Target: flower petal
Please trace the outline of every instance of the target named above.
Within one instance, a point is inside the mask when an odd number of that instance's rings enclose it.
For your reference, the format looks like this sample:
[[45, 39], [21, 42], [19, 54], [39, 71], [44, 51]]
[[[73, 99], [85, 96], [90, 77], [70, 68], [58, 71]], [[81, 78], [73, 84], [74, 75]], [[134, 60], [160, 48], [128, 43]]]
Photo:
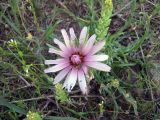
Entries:
[[83, 27], [83, 28], [80, 34], [79, 41], [80, 44], [83, 44], [87, 36], [87, 27]]
[[57, 84], [58, 83], [68, 74], [72, 67], [70, 66], [67, 67], [58, 73], [54, 80], [53, 84]]
[[73, 28], [70, 28], [69, 30], [70, 34], [70, 38], [71, 42], [76, 39], [76, 36]]
[[57, 59], [55, 60], [45, 60], [45, 63], [43, 64], [58, 64], [65, 61], [65, 59]]
[[91, 49], [92, 48], [94, 43], [96, 39], [96, 35], [94, 33], [88, 40], [86, 44], [82, 50], [83, 54], [87, 54]]
[[109, 56], [107, 55], [90, 55], [92, 56], [87, 56], [85, 57], [85, 61], [103, 61], [107, 60]]
[[64, 62], [66, 63], [62, 63], [48, 68], [44, 70], [45, 73], [56, 72], [61, 70], [65, 68], [70, 65], [68, 62]]
[[104, 47], [105, 43], [105, 41], [101, 41], [99, 42], [95, 45], [93, 46], [91, 51], [88, 53], [92, 55], [98, 52]]
[[61, 32], [64, 39], [64, 41], [67, 47], [70, 47], [70, 44], [69, 37], [65, 29], [62, 29]]
[[82, 65], [83, 72], [86, 74], [88, 74], [88, 66], [84, 65]]
[[49, 51], [47, 52], [52, 53], [59, 55], [63, 57], [64, 55], [62, 51], [54, 49], [55, 48], [49, 48]]
[[78, 70], [74, 68], [72, 68], [72, 72], [71, 70], [70, 74], [68, 74], [67, 78], [64, 83], [63, 87], [67, 89], [68, 92], [72, 92], [71, 91], [75, 85], [77, 80], [77, 76], [79, 76], [77, 74]]
[[54, 41], [54, 43], [58, 45], [61, 50], [64, 51], [67, 49], [66, 47], [62, 42], [55, 38]]
[[88, 92], [86, 81], [85, 76], [83, 70], [79, 70], [78, 73], [78, 80], [80, 88], [83, 94], [87, 94]]
[[110, 72], [111, 68], [111, 67], [105, 64], [98, 62], [85, 62], [86, 65], [90, 67], [94, 68], [101, 71]]

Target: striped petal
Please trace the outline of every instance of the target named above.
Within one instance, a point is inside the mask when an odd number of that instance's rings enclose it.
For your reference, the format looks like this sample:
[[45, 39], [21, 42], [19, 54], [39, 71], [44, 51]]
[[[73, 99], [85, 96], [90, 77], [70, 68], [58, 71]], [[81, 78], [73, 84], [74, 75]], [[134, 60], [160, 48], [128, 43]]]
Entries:
[[77, 74], [78, 70], [74, 68], [73, 68], [71, 72], [69, 73], [71, 74], [68, 74], [67, 78], [64, 83], [63, 87], [67, 89], [68, 92], [72, 92], [71, 91], [75, 85], [77, 80], [77, 76], [79, 76]]
[[92, 48], [94, 43], [96, 39], [96, 35], [94, 33], [88, 40], [85, 46], [82, 50], [83, 53], [86, 54], [89, 52], [90, 52], [91, 48]]
[[101, 71], [110, 72], [111, 68], [111, 67], [105, 64], [98, 62], [85, 62], [86, 65], [93, 68]]
[[65, 61], [65, 59], [57, 59], [55, 60], [45, 60], [45, 63], [43, 64], [58, 64]]
[[108, 59], [108, 55], [90, 55], [92, 56], [87, 56], [85, 57], [85, 61], [104, 61]]
[[63, 57], [64, 55], [62, 51], [57, 50], [53, 48], [49, 48], [49, 51], [47, 52], [52, 53], [59, 55]]
[[70, 66], [68, 67], [67, 67], [58, 73], [54, 80], [53, 84], [57, 84], [58, 83], [68, 74], [72, 67]]
[[95, 45], [93, 46], [91, 51], [88, 53], [92, 55], [98, 52], [104, 47], [105, 43], [105, 41], [101, 41], [99, 42]]
[[70, 37], [71, 42], [76, 39], [76, 36], [73, 28], [71, 28], [69, 29]]
[[70, 47], [70, 44], [69, 37], [65, 29], [62, 29], [61, 32], [64, 39], [64, 41], [67, 47]]
[[88, 92], [86, 81], [85, 76], [83, 70], [79, 70], [78, 73], [78, 82], [81, 90], [83, 94], [87, 94]]
[[83, 28], [80, 34], [79, 41], [80, 44], [83, 44], [87, 36], [87, 27], [83, 27]]
[[88, 73], [88, 66], [84, 65], [82, 65], [83, 72], [86, 74]]
[[48, 68], [44, 70], [45, 73], [56, 72], [61, 70], [65, 68], [70, 65], [67, 61], [66, 63], [62, 63]]
[[54, 43], [58, 45], [61, 50], [64, 51], [67, 49], [65, 45], [60, 41], [58, 39], [54, 39]]

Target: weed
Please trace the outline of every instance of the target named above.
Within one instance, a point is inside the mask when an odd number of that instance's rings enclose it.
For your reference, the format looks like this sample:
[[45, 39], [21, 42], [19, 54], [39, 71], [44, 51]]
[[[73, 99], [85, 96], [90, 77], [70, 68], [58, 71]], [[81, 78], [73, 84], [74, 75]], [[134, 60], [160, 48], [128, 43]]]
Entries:
[[[37, 111], [35, 112], [28, 112], [28, 115], [34, 115], [40, 119], [42, 114], [43, 119], [49, 120], [56, 119], [64, 120], [67, 119], [73, 120], [80, 119], [91, 119], [95, 120], [102, 117], [105, 119], [125, 119], [129, 120], [136, 119], [159, 119], [160, 108], [159, 107], [160, 90], [159, 73], [160, 48], [159, 42], [160, 38], [159, 25], [159, 12], [160, 4], [158, 0], [112, 0], [86, 0], [78, 1], [74, 0], [68, 1], [61, 1], [57, 0], [53, 1], [29, 0], [1, 0], [0, 3], [0, 85], [0, 119], [6, 120], [21, 120], [27, 117], [27, 111]], [[45, 59], [56, 59], [56, 55], [50, 55], [47, 53], [48, 45], [52, 44], [56, 47], [52, 39], [57, 38], [61, 40], [60, 29], [64, 28], [68, 30], [71, 26], [76, 30], [75, 32], [78, 36], [82, 26], [88, 26], [89, 30], [88, 32], [92, 34], [96, 32], [98, 39], [96, 41], [105, 40], [106, 44], [102, 52], [109, 55], [109, 60], [105, 63], [113, 67], [110, 73], [91, 71], [92, 77], [88, 76], [88, 82], [89, 92], [87, 96], [80, 93], [79, 87], [75, 87], [70, 94], [66, 93], [62, 88], [62, 86], [56, 86], [52, 85], [55, 74], [48, 75], [43, 72], [45, 68], [44, 61]]]

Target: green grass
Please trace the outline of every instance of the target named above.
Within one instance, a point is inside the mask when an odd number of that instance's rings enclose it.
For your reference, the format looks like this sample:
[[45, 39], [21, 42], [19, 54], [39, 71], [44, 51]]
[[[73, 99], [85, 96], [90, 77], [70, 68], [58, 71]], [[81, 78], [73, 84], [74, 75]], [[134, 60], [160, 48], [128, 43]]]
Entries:
[[[0, 119], [5, 120], [20, 120], [26, 118], [29, 111], [33, 112], [33, 115], [40, 114], [44, 120], [60, 120], [91, 119], [96, 120], [101, 118], [108, 119], [122, 119], [126, 120], [139, 119], [151, 119], [156, 120], [160, 119], [160, 76], [159, 78], [160, 70], [160, 46], [159, 42], [160, 38], [160, 27], [159, 23], [160, 19], [160, 2], [156, 0], [113, 0], [113, 13], [111, 19], [111, 23], [109, 26], [110, 20], [106, 22], [107, 17], [112, 14], [107, 13], [106, 18], [102, 15], [105, 10], [108, 10], [104, 6], [103, 0], [88, 0], [76, 1], [74, 0], [61, 2], [58, 0], [53, 1], [31, 0], [25, 1], [15, 0], [0, 1]], [[104, 53], [109, 55], [110, 57], [106, 63], [112, 67], [111, 73], [92, 71], [94, 75], [94, 79], [90, 81], [89, 85], [90, 91], [88, 96], [81, 95], [79, 91], [79, 87], [75, 87], [70, 95], [65, 96], [66, 92], [62, 90], [58, 96], [57, 95], [55, 88], [52, 84], [55, 74], [46, 74], [43, 72], [46, 67], [43, 60], [52, 58], [56, 56], [48, 54], [48, 44], [53, 44], [53, 38], [61, 38], [60, 29], [64, 28], [68, 30], [69, 27], [73, 27], [78, 35], [83, 26], [88, 26], [90, 35], [96, 32], [98, 36], [98, 40], [102, 39], [106, 41], [106, 44], [103, 50]], [[8, 43], [11, 39], [16, 40], [18, 44], [10, 44]], [[27, 39], [27, 35], [29, 32], [33, 35], [33, 39]], [[100, 110], [99, 104], [104, 102], [103, 107], [104, 110]], [[62, 100], [56, 98], [62, 98]], [[99, 22], [104, 22], [104, 24]]]

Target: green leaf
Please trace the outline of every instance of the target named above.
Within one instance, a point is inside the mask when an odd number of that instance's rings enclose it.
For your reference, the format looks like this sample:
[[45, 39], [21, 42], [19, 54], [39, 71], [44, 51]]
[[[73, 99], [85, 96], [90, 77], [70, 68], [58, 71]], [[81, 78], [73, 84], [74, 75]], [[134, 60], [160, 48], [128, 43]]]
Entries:
[[122, 35], [125, 33], [123, 31], [129, 27], [132, 22], [132, 20], [130, 16], [127, 21], [126, 21], [124, 26], [123, 26], [119, 29], [118, 29], [116, 33], [109, 35], [108, 36], [108, 40], [107, 38], [106, 44], [111, 45], [109, 44], [114, 44], [112, 42], [116, 40]]
[[138, 50], [142, 44], [148, 37], [150, 29], [148, 28], [150, 28], [150, 24], [151, 16], [148, 16], [147, 14], [146, 28], [145, 32], [143, 36], [137, 40], [137, 42], [127, 47], [127, 48], [125, 52], [128, 53]]
[[20, 28], [20, 23], [18, 19], [19, 9], [19, 5], [18, 7], [19, 3], [19, 0], [11, 0], [10, 3], [12, 12], [15, 19], [15, 22], [14, 22], [18, 29]]
[[7, 17], [1, 12], [0, 11], [0, 16], [2, 16], [2, 17], [6, 22], [6, 23], [12, 27], [12, 29], [20, 35], [21, 35], [21, 33], [17, 26], [15, 25], [16, 24], [11, 21], [12, 20], [7, 19], [9, 18]]
[[22, 58], [24, 55], [22, 51], [18, 51], [19, 56]]
[[18, 14], [18, 8], [19, 0], [11, 0], [10, 3], [12, 10], [12, 11], [14, 15]]
[[8, 108], [14, 112], [15, 112], [25, 115], [27, 114], [27, 111], [13, 104], [9, 103], [6, 99], [1, 96], [0, 97], [0, 106], [3, 106]]
[[55, 28], [60, 22], [61, 21], [57, 21], [54, 25], [49, 25], [47, 29], [44, 33], [43, 35], [43, 39], [49, 39], [53, 34], [53, 32]]

